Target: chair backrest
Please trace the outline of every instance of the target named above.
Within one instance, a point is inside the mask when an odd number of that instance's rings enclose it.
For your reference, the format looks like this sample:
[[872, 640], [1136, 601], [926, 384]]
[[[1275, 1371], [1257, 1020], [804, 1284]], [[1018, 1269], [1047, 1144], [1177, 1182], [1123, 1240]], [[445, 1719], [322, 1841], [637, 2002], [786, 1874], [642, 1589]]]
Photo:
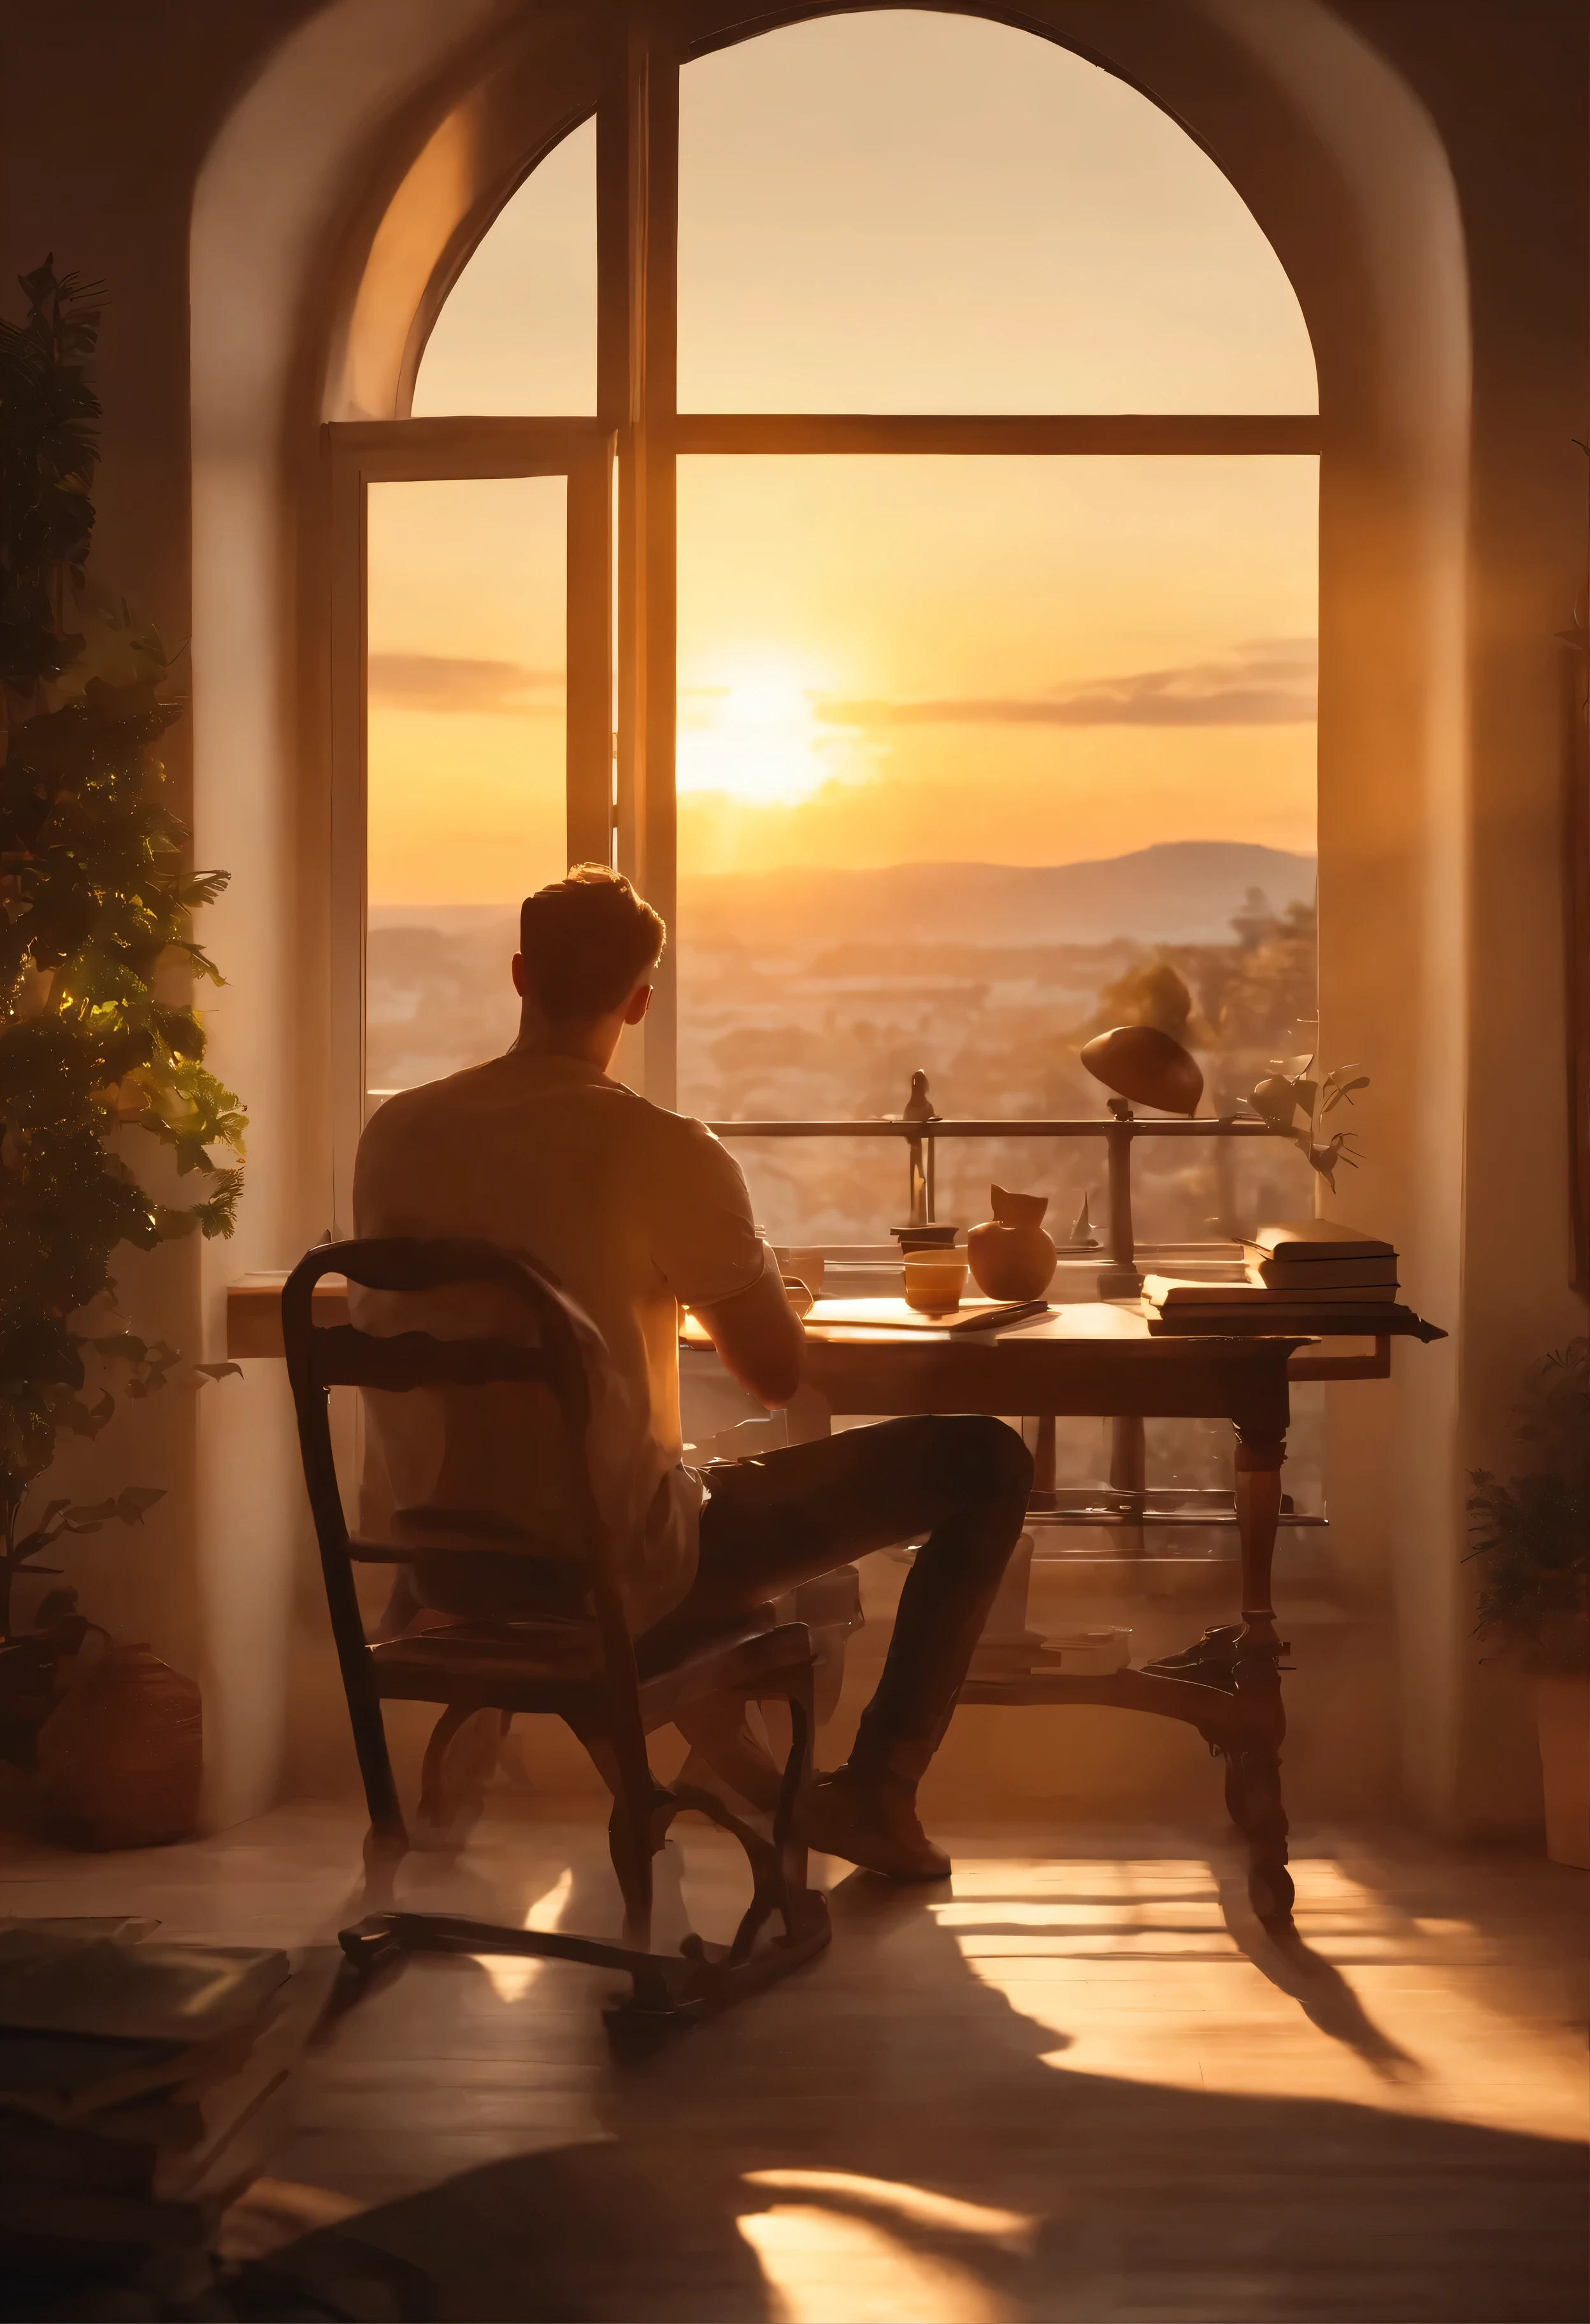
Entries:
[[[304, 1467], [343, 1672], [364, 1655], [363, 1633], [353, 1584], [351, 1544], [332, 1452], [327, 1398], [330, 1388], [344, 1385], [400, 1392], [429, 1387], [481, 1387], [500, 1382], [537, 1383], [547, 1389], [560, 1416], [578, 1497], [579, 1533], [617, 1742], [645, 1756], [634, 1652], [623, 1609], [619, 1545], [602, 1517], [592, 1482], [586, 1440], [593, 1398], [582, 1335], [593, 1330], [560, 1289], [527, 1262], [483, 1240], [381, 1238], [326, 1243], [311, 1250], [290, 1274], [282, 1292], [283, 1334]], [[373, 1290], [413, 1294], [466, 1285], [494, 1286], [522, 1305], [535, 1331], [534, 1342], [499, 1337], [443, 1339], [420, 1330], [380, 1336], [346, 1324], [317, 1327], [313, 1321], [314, 1288], [329, 1274]]]
[[[484, 1240], [380, 1238], [322, 1244], [309, 1251], [290, 1277], [282, 1293], [282, 1317], [290, 1374], [294, 1388], [351, 1385], [401, 1390], [431, 1385], [539, 1380], [552, 1391], [572, 1435], [582, 1434], [590, 1416], [589, 1384], [580, 1347], [565, 1295], [528, 1263]], [[421, 1331], [379, 1336], [349, 1326], [314, 1326], [312, 1310], [314, 1286], [331, 1273], [368, 1288], [405, 1295], [480, 1283], [503, 1289], [524, 1305], [538, 1329], [537, 1343], [488, 1337], [440, 1339]]]

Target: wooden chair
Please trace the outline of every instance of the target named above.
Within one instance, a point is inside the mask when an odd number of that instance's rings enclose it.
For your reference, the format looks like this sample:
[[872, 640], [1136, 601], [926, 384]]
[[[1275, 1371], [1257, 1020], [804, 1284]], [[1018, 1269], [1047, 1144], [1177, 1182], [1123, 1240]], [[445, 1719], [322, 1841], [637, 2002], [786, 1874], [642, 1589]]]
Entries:
[[[620, 1598], [619, 1544], [600, 1515], [585, 1447], [592, 1398], [576, 1310], [533, 1268], [483, 1240], [389, 1239], [323, 1244], [306, 1255], [282, 1289], [283, 1331], [304, 1465], [338, 1657], [376, 1846], [398, 1854], [409, 1844], [392, 1776], [381, 1711], [383, 1700], [415, 1700], [444, 1705], [427, 1752], [421, 1799], [436, 1793], [446, 1748], [465, 1718], [482, 1709], [560, 1716], [585, 1747], [613, 1794], [609, 1845], [624, 1905], [623, 1943], [399, 1911], [376, 1913], [340, 1935], [345, 1955], [364, 1969], [415, 1950], [550, 1956], [626, 1971], [633, 1993], [607, 2015], [614, 2033], [645, 2034], [692, 2020], [791, 1972], [830, 1941], [826, 1901], [806, 1886], [806, 1856], [792, 1831], [796, 1798], [809, 1773], [813, 1728], [813, 1653], [805, 1626], [749, 1617], [641, 1677]], [[458, 1620], [372, 1645], [366, 1640], [352, 1574], [354, 1563], [406, 1563], [427, 1548], [421, 1532], [401, 1547], [350, 1535], [333, 1463], [327, 1393], [335, 1385], [406, 1392], [427, 1387], [476, 1388], [501, 1382], [539, 1383], [556, 1408], [577, 1486], [581, 1556], [558, 1602], [533, 1619]], [[646, 1735], [693, 1705], [764, 1701], [787, 1702], [793, 1736], [769, 1840], [700, 1785], [659, 1785], [648, 1762]], [[681, 1809], [697, 1810], [736, 1836], [750, 1862], [755, 1892], [731, 1943], [715, 1947], [691, 1934], [676, 1956], [651, 1951], [652, 1859]], [[525, 1338], [438, 1339], [418, 1330], [385, 1337], [312, 1322], [315, 1285], [332, 1273], [383, 1292], [412, 1293], [464, 1284], [495, 1286], [525, 1309]], [[756, 1941], [776, 1912], [783, 1934]]]

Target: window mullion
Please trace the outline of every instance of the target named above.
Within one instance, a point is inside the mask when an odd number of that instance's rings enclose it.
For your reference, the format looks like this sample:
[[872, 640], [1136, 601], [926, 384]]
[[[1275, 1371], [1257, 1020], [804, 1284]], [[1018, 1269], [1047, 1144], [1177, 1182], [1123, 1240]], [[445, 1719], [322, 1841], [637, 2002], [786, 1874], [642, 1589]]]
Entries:
[[[617, 442], [618, 480], [615, 859], [673, 925], [676, 890], [674, 785], [676, 696], [675, 456], [672, 428], [675, 395], [678, 61], [632, 29], [611, 65], [598, 116], [598, 410]], [[676, 994], [672, 945], [661, 966], [643, 1042], [646, 1093], [663, 1104], [673, 1104], [676, 1082]]]
[[332, 1117], [332, 1232], [351, 1234], [354, 1158], [364, 1120], [364, 956], [367, 913], [365, 766], [367, 708], [366, 585], [366, 473], [355, 450], [338, 445], [329, 429], [323, 432], [328, 493], [329, 530], [328, 594], [330, 752], [328, 939], [329, 943]]
[[566, 840], [569, 862], [610, 860], [611, 837], [612, 693], [611, 689], [612, 540], [611, 492], [613, 464], [610, 441], [570, 465], [567, 476], [566, 719]]
[[676, 935], [663, 958], [647, 1029], [646, 1091], [653, 1102], [673, 1108], [677, 1093], [677, 855], [676, 778], [676, 457], [674, 437], [676, 383], [677, 218], [679, 71], [677, 57], [653, 52], [648, 59], [647, 209], [642, 426], [646, 477], [646, 713], [641, 810], [644, 836], [644, 890]]

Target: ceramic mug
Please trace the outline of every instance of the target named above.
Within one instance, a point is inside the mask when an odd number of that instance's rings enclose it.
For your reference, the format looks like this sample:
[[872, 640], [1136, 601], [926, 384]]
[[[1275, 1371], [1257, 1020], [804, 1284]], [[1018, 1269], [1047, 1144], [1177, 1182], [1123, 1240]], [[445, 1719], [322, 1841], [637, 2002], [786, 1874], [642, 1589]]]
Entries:
[[963, 1253], [939, 1251], [906, 1254], [905, 1259], [905, 1295], [907, 1305], [924, 1313], [947, 1313], [958, 1308], [968, 1280], [969, 1266]]

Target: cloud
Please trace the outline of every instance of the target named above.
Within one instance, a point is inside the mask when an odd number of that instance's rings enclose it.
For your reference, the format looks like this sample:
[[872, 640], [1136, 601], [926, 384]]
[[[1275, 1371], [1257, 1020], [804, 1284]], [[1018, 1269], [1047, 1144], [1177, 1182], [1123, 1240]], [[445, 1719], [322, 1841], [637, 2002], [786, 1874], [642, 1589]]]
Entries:
[[[370, 697], [415, 709], [445, 714], [491, 713], [523, 715], [550, 714], [560, 707], [564, 680], [562, 671], [532, 670], [511, 661], [406, 652], [375, 652], [368, 659]], [[533, 693], [548, 698], [534, 701], [522, 698]]]
[[819, 701], [814, 714], [824, 724], [866, 729], [915, 724], [1017, 725], [1254, 726], [1313, 723], [1317, 714], [1317, 650], [1314, 640], [1255, 641], [1221, 659], [1071, 684], [1040, 696]]

